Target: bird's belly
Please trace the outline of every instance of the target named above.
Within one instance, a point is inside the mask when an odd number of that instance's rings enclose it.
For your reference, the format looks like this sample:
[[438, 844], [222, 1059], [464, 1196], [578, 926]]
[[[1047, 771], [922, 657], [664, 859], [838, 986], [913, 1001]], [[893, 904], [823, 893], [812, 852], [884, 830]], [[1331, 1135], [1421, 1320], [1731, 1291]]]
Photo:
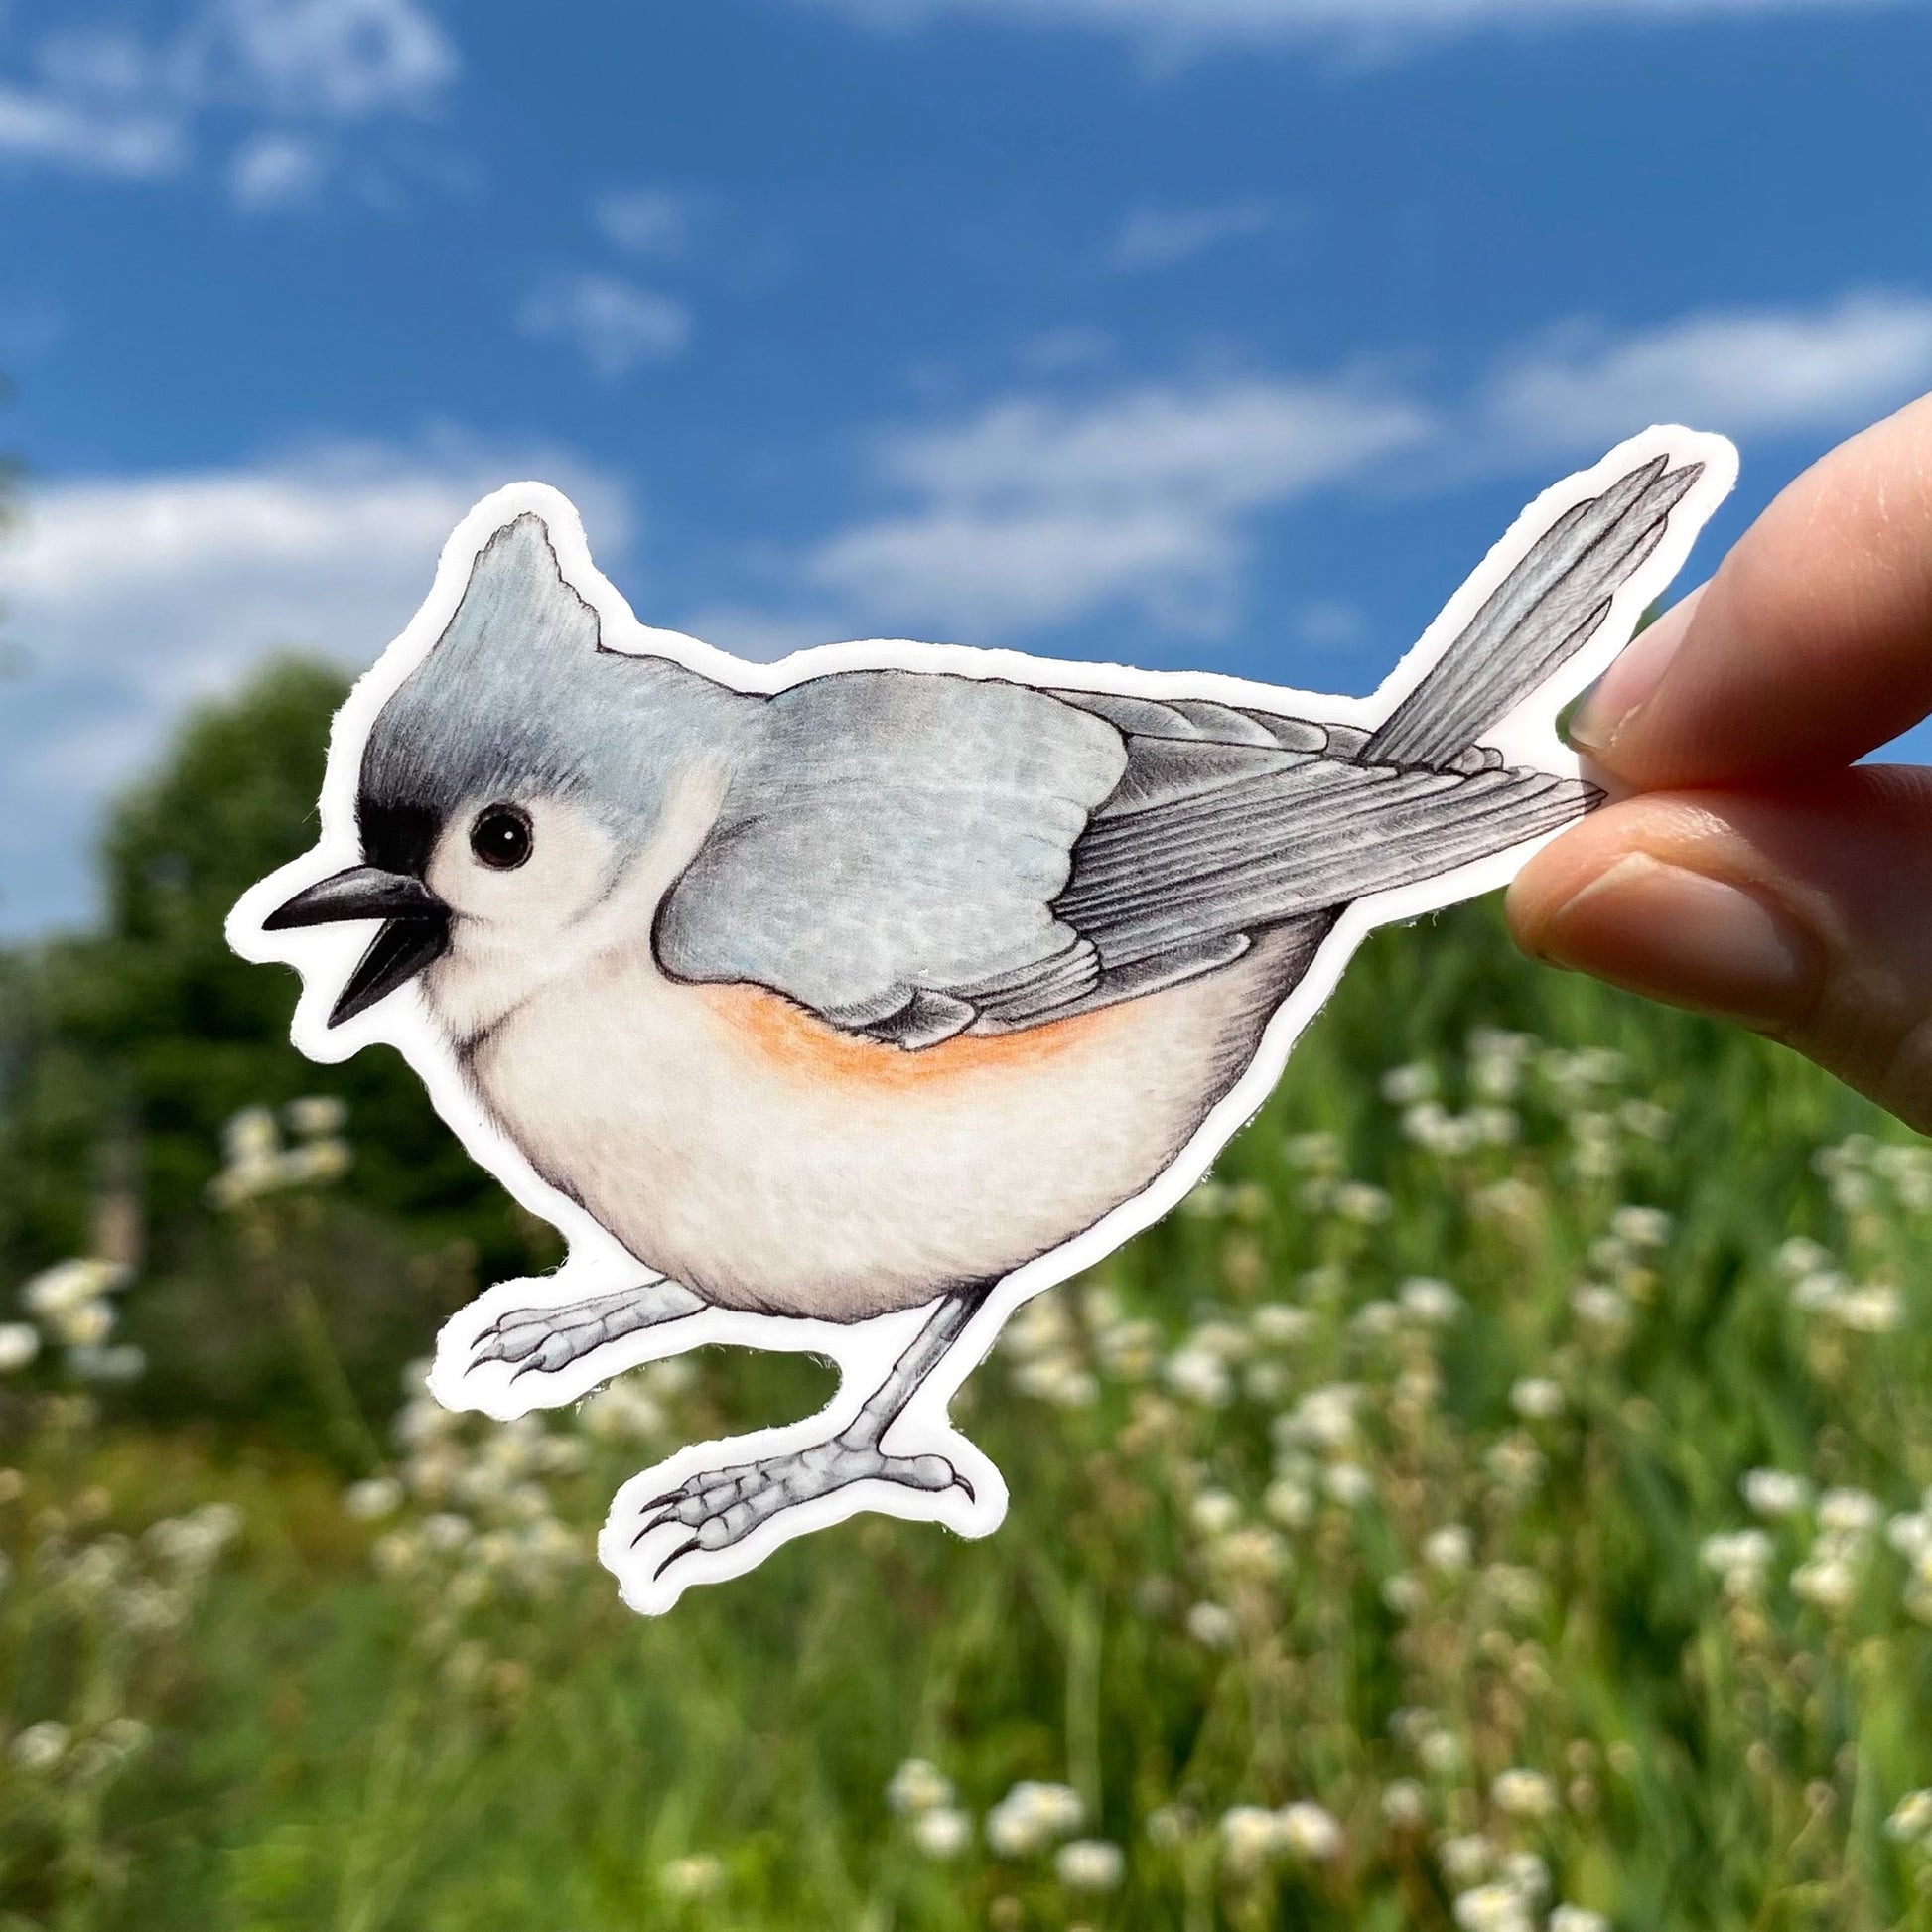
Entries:
[[541, 993], [481, 1043], [470, 1066], [483, 1097], [536, 1168], [643, 1260], [721, 1306], [849, 1320], [926, 1302], [947, 1288], [996, 1278], [1060, 1244], [1142, 1189], [1171, 1162], [1251, 1054], [1269, 1004], [1265, 956], [1170, 991], [1009, 1035], [961, 1037], [917, 1052], [853, 1038], [763, 989], [673, 984], [650, 968], [619, 964]]

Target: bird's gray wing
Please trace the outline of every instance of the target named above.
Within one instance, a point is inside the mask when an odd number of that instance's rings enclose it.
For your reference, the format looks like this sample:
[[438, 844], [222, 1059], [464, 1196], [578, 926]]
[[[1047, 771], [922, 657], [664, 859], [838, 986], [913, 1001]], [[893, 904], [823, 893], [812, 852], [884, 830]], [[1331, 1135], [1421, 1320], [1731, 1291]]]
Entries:
[[[1468, 748], [1442, 769], [1416, 769], [1359, 760], [1366, 734], [1349, 728], [1191, 704], [1157, 707], [1132, 722], [1128, 774], [1073, 847], [1067, 884], [1052, 903], [1054, 916], [1093, 946], [1101, 968], [1098, 983], [1081, 1004], [1096, 1005], [1154, 990], [1236, 959], [1257, 933], [1389, 890], [1428, 880], [1555, 829], [1590, 808], [1600, 794], [1585, 783], [1506, 765], [1492, 749]], [[1161, 736], [1160, 711], [1175, 712], [1198, 737]], [[1125, 701], [1109, 699], [1108, 714], [1126, 724]]]
[[658, 960], [673, 976], [698, 981], [748, 981], [780, 991], [843, 1029], [909, 1046], [931, 1044], [969, 1027], [983, 1010], [1015, 1003], [1046, 1009], [1089, 993], [1101, 977], [1095, 948], [1049, 909], [1067, 883], [1072, 847], [1128, 766], [1125, 739], [1107, 720], [1021, 685], [897, 671], [868, 671], [812, 679], [767, 701], [759, 752], [734, 779], [715, 830], [667, 897], [654, 934]]
[[897, 672], [863, 672], [813, 680], [771, 700], [764, 751], [735, 782], [716, 829], [667, 897], [654, 934], [660, 963], [680, 979], [759, 983], [789, 996], [847, 1031], [916, 1048], [966, 1030], [1015, 1031], [1181, 981], [1232, 962], [1261, 930], [1457, 866], [1545, 831], [1586, 809], [1588, 788], [1503, 767], [1493, 753], [1470, 751], [1442, 772], [1356, 764], [1364, 732], [1197, 702], [1167, 703]]

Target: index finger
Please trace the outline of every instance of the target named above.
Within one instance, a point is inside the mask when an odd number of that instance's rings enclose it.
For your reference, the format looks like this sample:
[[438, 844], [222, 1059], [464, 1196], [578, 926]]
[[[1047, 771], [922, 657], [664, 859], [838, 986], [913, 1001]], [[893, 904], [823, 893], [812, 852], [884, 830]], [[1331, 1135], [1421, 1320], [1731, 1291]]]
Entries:
[[1932, 712], [1932, 396], [1927, 396], [1835, 449], [1782, 491], [1733, 548], [1713, 579], [1635, 640], [1589, 695], [1571, 727], [1573, 740], [1613, 775], [1637, 790], [1756, 782], [1847, 766]]

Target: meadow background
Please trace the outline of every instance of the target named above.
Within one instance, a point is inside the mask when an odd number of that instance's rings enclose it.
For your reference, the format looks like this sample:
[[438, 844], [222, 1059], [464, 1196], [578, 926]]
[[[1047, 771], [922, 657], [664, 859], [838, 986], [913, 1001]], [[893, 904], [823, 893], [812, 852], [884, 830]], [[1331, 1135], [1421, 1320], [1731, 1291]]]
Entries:
[[337, 673], [290, 658], [187, 723], [164, 763], [117, 807], [104, 846], [106, 928], [9, 955], [0, 1099], [0, 1927], [252, 1932], [632, 1932], [633, 1928], [1457, 1927], [1462, 1932], [1932, 1925], [1932, 1150], [1782, 1049], [1520, 961], [1487, 902], [1373, 939], [1295, 1057], [1280, 1090], [1182, 1209], [1093, 1273], [1031, 1304], [961, 1399], [966, 1425], [1009, 1474], [1013, 1515], [987, 1542], [869, 1517], [785, 1548], [746, 1581], [693, 1592], [660, 1622], [632, 1618], [590, 1550], [616, 1483], [673, 1444], [808, 1412], [830, 1392], [815, 1364], [712, 1352], [628, 1375], [578, 1409], [509, 1428], [437, 1411], [418, 1381], [435, 1323], [485, 1279], [554, 1260], [552, 1242], [462, 1161], [388, 1053], [317, 1070], [282, 1043], [294, 980], [226, 957], [217, 918], [237, 888], [303, 844]]

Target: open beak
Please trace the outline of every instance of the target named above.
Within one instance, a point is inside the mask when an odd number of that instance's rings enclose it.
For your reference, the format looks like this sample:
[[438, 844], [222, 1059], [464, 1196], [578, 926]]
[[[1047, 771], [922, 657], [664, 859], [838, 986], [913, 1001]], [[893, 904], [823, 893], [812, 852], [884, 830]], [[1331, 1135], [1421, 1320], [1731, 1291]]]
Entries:
[[448, 943], [450, 914], [446, 905], [418, 877], [360, 865], [325, 879], [295, 896], [263, 920], [264, 930], [280, 930], [331, 923], [380, 919], [383, 923], [343, 990], [329, 1017], [332, 1028], [367, 1009], [417, 975], [444, 952]]

